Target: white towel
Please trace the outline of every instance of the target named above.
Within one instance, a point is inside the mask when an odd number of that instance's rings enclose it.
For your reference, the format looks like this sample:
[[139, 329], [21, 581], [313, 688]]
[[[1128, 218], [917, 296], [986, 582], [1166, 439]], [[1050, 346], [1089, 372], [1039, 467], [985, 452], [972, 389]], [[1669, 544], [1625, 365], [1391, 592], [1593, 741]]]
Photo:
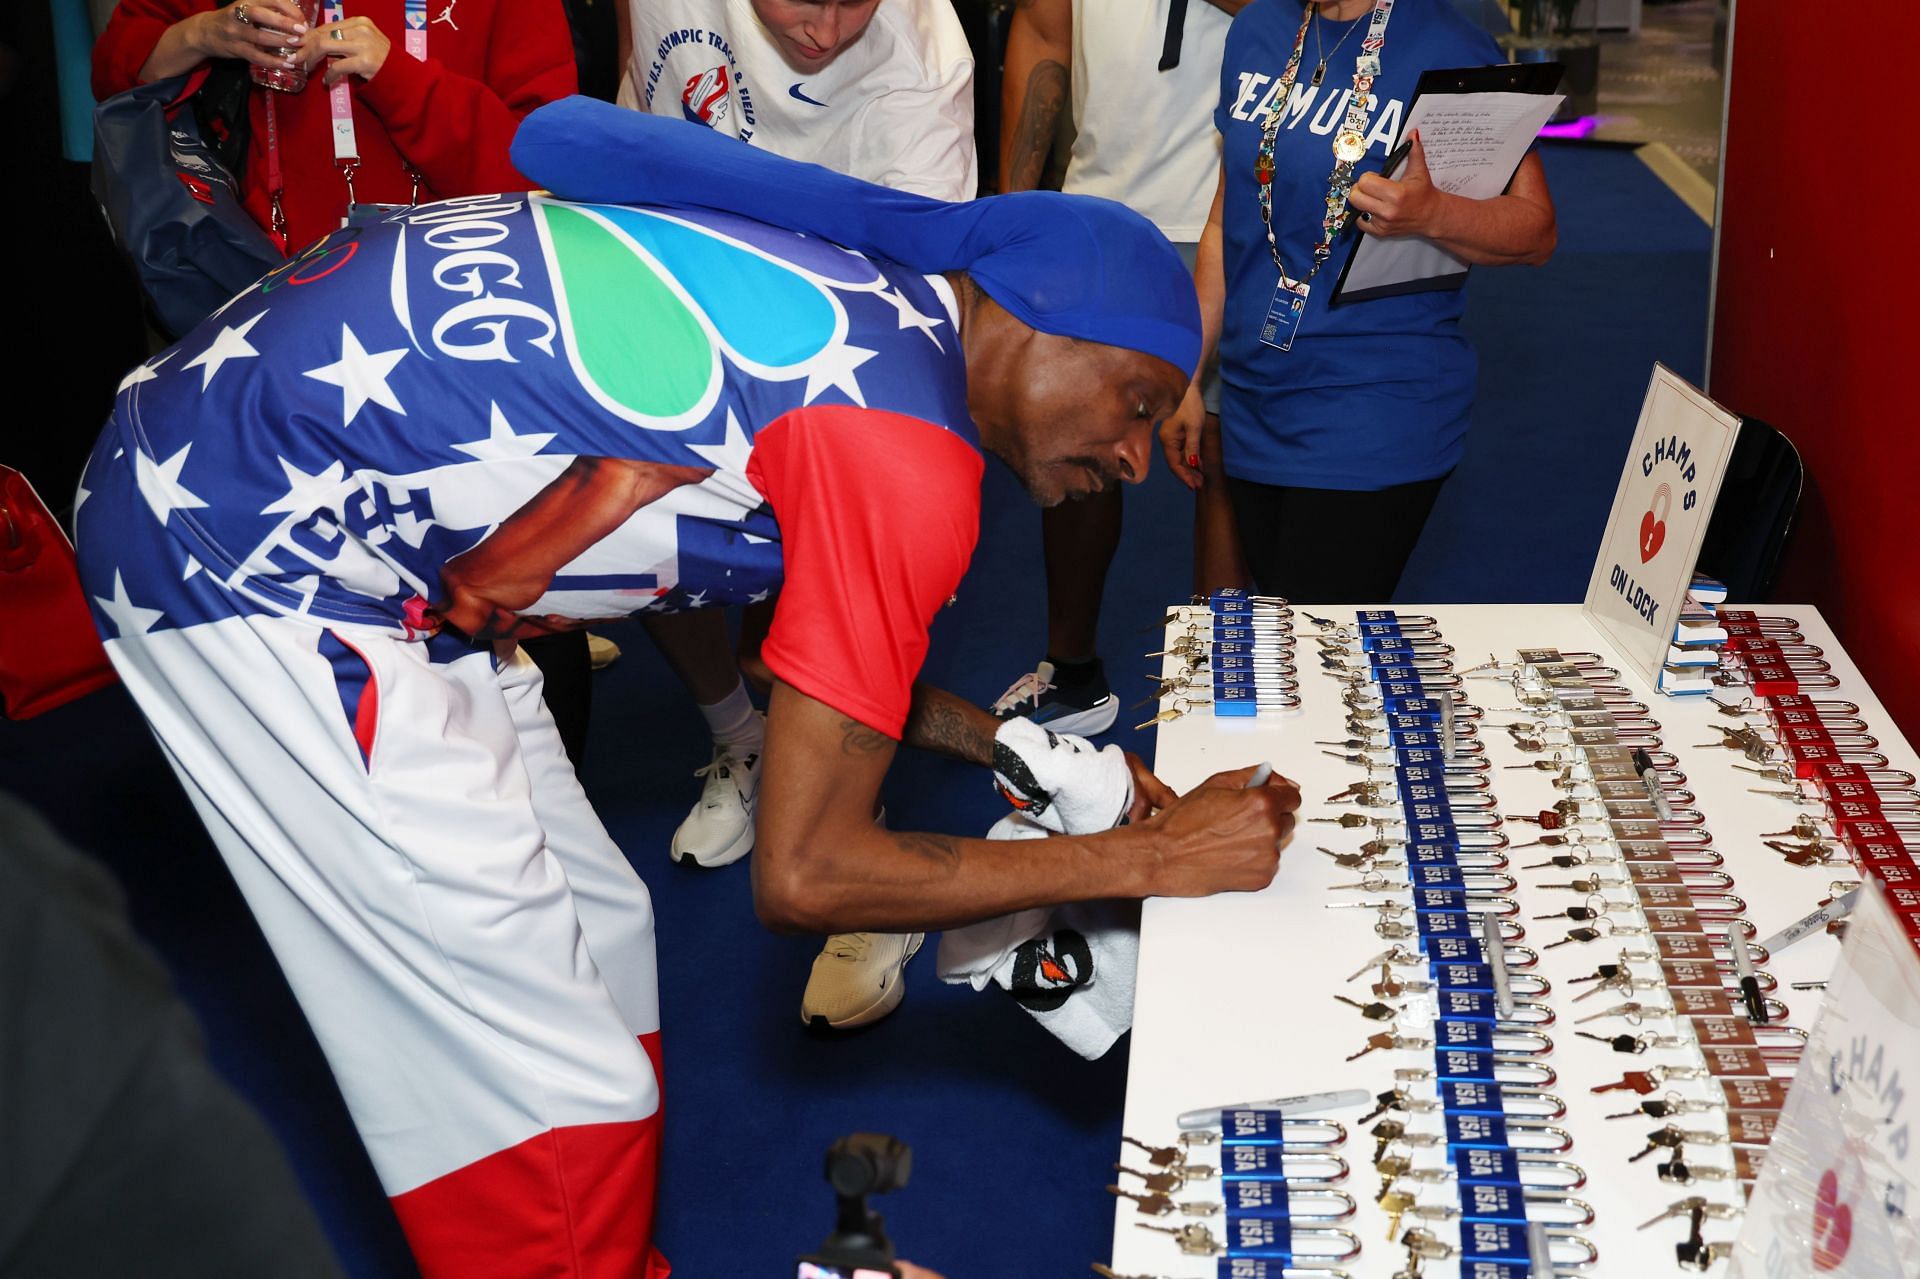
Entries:
[[1051, 832], [1076, 835], [1095, 833], [1116, 827], [1124, 820], [1133, 800], [1132, 777], [1123, 751], [1115, 744], [1098, 750], [1086, 739], [1072, 734], [1054, 733], [1023, 717], [1006, 721], [995, 733], [993, 754], [995, 784], [1016, 810]]
[[[1103, 901], [1025, 910], [944, 933], [935, 962], [941, 979], [952, 984], [969, 983], [978, 991], [996, 983], [1068, 1047], [1089, 1059], [1099, 1058], [1130, 1027], [1137, 965], [1139, 906], [1134, 901]], [[1040, 840], [1052, 833], [1086, 834], [1108, 829], [1123, 821], [1132, 801], [1131, 774], [1117, 745], [1096, 751], [1084, 738], [1050, 732], [1024, 719], [1010, 721], [995, 734], [996, 784], [1017, 809], [988, 831], [988, 839]]]

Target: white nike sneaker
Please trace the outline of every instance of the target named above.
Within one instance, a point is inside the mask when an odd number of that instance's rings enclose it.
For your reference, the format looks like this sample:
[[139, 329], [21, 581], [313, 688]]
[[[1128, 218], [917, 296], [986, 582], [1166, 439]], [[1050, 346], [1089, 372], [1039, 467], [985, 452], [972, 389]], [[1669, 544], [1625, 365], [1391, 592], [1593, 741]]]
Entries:
[[746, 856], [754, 848], [755, 818], [763, 755], [759, 747], [738, 755], [739, 748], [715, 744], [712, 761], [694, 774], [705, 779], [701, 798], [675, 832], [669, 852], [674, 863], [689, 859], [697, 865], [710, 868], [727, 865]]
[[904, 967], [923, 944], [924, 933], [894, 934], [863, 932], [829, 936], [820, 955], [816, 956], [802, 1002], [801, 1016], [804, 1023], [836, 1029], [850, 1029], [877, 1021], [896, 1009], [904, 995]]

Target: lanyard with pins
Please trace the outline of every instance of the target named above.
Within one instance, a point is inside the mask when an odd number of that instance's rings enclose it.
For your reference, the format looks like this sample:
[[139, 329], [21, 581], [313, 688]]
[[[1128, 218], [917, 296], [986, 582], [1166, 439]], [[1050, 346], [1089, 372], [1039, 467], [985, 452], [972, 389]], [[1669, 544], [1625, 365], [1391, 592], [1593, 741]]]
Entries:
[[1303, 5], [1303, 15], [1286, 68], [1271, 98], [1256, 156], [1254, 176], [1260, 214], [1279, 282], [1259, 336], [1262, 344], [1289, 351], [1303, 314], [1310, 282], [1330, 257], [1333, 242], [1343, 228], [1356, 163], [1365, 155], [1372, 85], [1381, 68], [1380, 57], [1395, 0], [1375, 0], [1368, 30], [1356, 62], [1345, 118], [1332, 143], [1335, 163], [1329, 175], [1321, 240], [1315, 247], [1311, 267], [1299, 281], [1290, 277], [1282, 260], [1272, 220], [1272, 189], [1275, 167], [1274, 156], [1280, 122], [1287, 110], [1302, 60], [1305, 39], [1316, 12], [1313, 4]]

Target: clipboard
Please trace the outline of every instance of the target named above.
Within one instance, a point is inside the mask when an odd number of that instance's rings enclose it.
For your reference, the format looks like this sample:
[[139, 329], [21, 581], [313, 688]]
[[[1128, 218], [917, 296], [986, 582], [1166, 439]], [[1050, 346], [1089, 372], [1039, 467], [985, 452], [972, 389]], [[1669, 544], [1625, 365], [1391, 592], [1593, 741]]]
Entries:
[[[1410, 121], [1421, 98], [1430, 95], [1493, 93], [1516, 93], [1547, 95], [1556, 92], [1564, 73], [1563, 63], [1547, 62], [1429, 70], [1421, 75], [1407, 115]], [[1460, 288], [1470, 274], [1467, 268], [1395, 282], [1382, 286], [1350, 290], [1347, 285], [1355, 262], [1369, 237], [1357, 231], [1328, 302], [1329, 309], [1380, 298]], [[1405, 132], [1396, 143], [1396, 147], [1405, 140]]]

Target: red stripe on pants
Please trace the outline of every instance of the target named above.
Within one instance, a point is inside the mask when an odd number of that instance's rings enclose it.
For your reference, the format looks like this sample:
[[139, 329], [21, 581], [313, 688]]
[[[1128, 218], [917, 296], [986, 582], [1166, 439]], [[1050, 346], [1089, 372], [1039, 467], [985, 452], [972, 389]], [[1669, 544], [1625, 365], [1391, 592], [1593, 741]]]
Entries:
[[[395, 1197], [390, 1201], [425, 1279], [668, 1279], [670, 1266], [651, 1245], [659, 1148], [660, 1112], [641, 1121], [569, 1126], [545, 1132]], [[659, 1033], [638, 1037], [659, 1073]]]

